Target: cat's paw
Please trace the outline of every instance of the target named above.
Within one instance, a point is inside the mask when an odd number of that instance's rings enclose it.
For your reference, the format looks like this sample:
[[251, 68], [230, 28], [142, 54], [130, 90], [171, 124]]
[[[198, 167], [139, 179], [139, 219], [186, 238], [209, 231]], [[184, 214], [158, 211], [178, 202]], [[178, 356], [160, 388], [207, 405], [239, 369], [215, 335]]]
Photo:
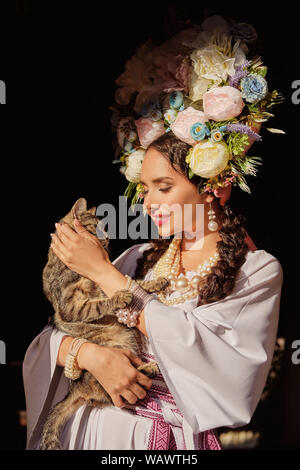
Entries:
[[150, 293], [160, 291], [164, 289], [169, 285], [169, 281], [167, 278], [163, 277], [159, 277], [158, 279], [154, 280], [143, 280], [139, 281], [139, 285], [145, 290]]
[[152, 378], [156, 377], [160, 372], [159, 367], [156, 361], [150, 361], [138, 367], [137, 370], [143, 373], [149, 377]]
[[113, 310], [125, 308], [131, 303], [133, 297], [133, 293], [127, 290], [122, 290], [116, 292], [111, 299], [112, 303]]

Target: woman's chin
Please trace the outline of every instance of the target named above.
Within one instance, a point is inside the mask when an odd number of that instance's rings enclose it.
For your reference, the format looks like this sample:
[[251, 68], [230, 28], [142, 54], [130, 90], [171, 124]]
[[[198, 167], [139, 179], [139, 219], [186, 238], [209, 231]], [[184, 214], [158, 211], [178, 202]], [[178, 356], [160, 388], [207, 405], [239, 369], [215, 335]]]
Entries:
[[[161, 225], [158, 228], [159, 235], [163, 238], [167, 238], [173, 235], [174, 232], [173, 227]], [[167, 223], [166, 225], [168, 225]]]

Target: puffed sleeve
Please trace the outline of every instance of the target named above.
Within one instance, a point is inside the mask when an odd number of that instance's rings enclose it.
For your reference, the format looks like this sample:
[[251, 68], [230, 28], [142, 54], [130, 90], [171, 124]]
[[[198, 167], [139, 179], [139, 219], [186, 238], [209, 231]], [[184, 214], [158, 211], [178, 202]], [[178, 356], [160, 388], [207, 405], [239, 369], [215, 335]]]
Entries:
[[224, 299], [189, 310], [164, 304], [157, 299], [151, 300], [146, 306], [144, 312], [146, 329], [153, 352], [161, 371], [178, 407], [195, 433], [224, 426], [235, 428], [249, 423], [261, 396], [271, 364], [276, 340], [279, 316], [281, 290], [283, 279], [282, 266], [276, 258], [264, 250], [247, 253], [247, 259], [239, 271], [234, 290]]

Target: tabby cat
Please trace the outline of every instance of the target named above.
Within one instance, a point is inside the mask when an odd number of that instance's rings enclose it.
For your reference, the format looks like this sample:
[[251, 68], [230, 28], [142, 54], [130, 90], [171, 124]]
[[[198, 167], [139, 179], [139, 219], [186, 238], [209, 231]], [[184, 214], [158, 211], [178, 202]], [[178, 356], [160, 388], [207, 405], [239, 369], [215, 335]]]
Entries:
[[[43, 271], [43, 287], [45, 295], [51, 303], [55, 311], [51, 324], [61, 331], [71, 336], [84, 338], [101, 346], [130, 349], [136, 356], [140, 354], [136, 328], [130, 328], [118, 321], [114, 311], [120, 308], [125, 308], [132, 301], [132, 293], [125, 289], [117, 291], [110, 299], [97, 284], [69, 269], [56, 255], [49, 247], [47, 263]], [[40, 444], [40, 450], [61, 449], [59, 438], [66, 423], [78, 408], [83, 404], [100, 407], [112, 405], [112, 400], [110, 396], [97, 380], [87, 371], [83, 371], [80, 378], [74, 381], [70, 381], [70, 389], [66, 397], [54, 406], [50, 412], [43, 429]], [[73, 228], [73, 222], [75, 218], [79, 219], [82, 225], [91, 233], [96, 235], [96, 230], [99, 220], [96, 216], [96, 206], [88, 209], [85, 198], [81, 198], [76, 201], [71, 210], [60, 222], [65, 223]], [[163, 277], [152, 281], [137, 280], [138, 284], [149, 293], [156, 292], [167, 287], [169, 281]], [[159, 372], [158, 366], [155, 360], [141, 365], [136, 369], [150, 377], [155, 377]], [[102, 246], [107, 250], [108, 242], [101, 239]]]

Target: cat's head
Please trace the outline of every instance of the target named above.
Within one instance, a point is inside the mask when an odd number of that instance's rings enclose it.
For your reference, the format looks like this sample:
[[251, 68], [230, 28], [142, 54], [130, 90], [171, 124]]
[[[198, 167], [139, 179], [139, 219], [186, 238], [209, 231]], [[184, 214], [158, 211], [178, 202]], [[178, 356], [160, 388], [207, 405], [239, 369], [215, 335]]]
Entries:
[[[97, 236], [96, 228], [99, 223], [100, 219], [96, 215], [96, 207], [94, 206], [87, 210], [87, 201], [83, 198], [79, 198], [74, 204], [68, 214], [63, 217], [59, 222], [63, 222], [69, 224], [74, 230], [74, 220], [77, 219], [81, 222], [82, 226], [92, 234]], [[99, 238], [105, 248], [108, 244], [108, 238], [104, 239]]]

